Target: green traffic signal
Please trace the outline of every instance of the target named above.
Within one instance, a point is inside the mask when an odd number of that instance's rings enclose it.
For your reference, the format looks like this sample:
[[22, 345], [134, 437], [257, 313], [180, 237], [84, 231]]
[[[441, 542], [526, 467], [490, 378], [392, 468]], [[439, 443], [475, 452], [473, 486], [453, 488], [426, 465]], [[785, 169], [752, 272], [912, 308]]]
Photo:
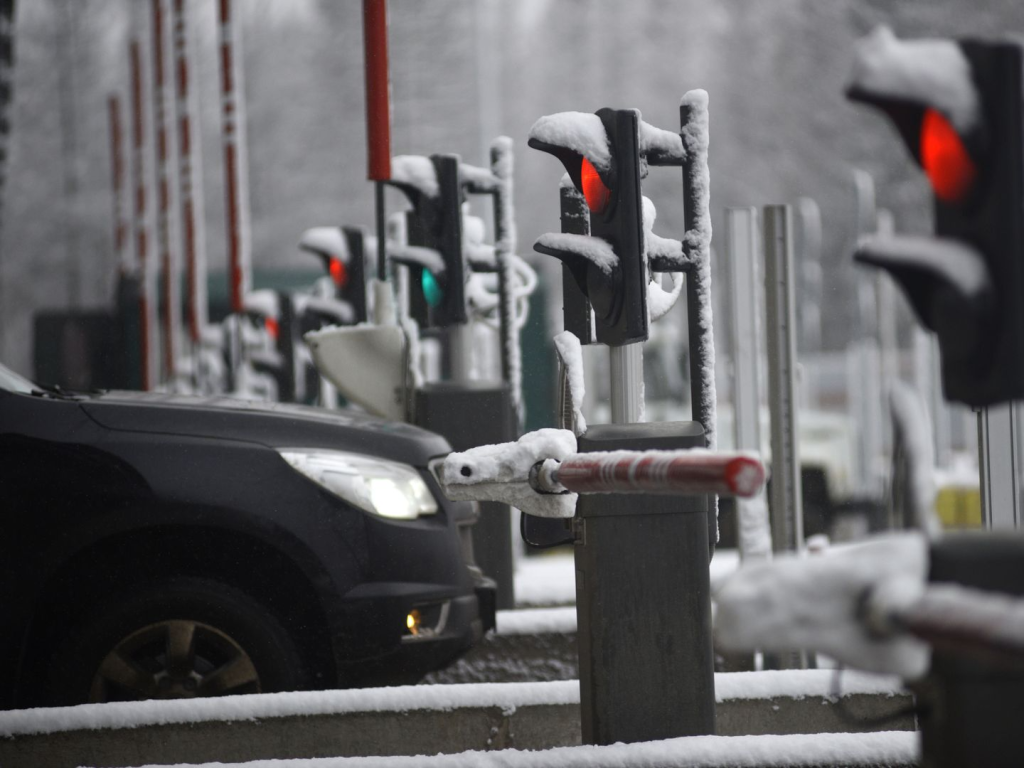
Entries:
[[436, 277], [427, 269], [421, 269], [421, 285], [427, 304], [432, 308], [437, 308], [442, 303], [444, 296], [444, 292]]

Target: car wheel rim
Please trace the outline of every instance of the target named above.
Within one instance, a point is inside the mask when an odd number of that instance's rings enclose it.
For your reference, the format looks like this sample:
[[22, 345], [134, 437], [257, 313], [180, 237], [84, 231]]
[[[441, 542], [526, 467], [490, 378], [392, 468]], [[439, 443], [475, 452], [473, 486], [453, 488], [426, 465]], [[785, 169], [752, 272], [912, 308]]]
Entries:
[[188, 698], [260, 692], [260, 679], [252, 660], [238, 643], [220, 630], [198, 622], [185, 620], [168, 620], [149, 625], [125, 637], [105, 656], [93, 678], [90, 694], [90, 702], [150, 699]]

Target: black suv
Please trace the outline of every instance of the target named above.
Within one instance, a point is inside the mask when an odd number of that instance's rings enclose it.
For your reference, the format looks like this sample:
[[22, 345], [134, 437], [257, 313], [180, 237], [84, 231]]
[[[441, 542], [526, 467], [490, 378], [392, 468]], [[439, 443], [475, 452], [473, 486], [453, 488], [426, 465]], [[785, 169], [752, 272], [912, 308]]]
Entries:
[[454, 659], [494, 624], [494, 584], [473, 565], [470, 529], [477, 516], [473, 505], [446, 501], [429, 468], [450, 449], [443, 437], [414, 427], [345, 412], [217, 398], [123, 392], [82, 395], [36, 386], [0, 365], [0, 708], [121, 700], [408, 683]]

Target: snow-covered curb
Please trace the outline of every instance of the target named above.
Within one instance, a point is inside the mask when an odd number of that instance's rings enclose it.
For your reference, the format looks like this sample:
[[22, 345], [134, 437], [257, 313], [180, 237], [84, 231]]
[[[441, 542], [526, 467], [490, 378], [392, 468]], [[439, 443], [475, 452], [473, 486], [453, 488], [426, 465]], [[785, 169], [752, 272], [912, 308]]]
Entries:
[[[473, 707], [497, 707], [510, 716], [518, 707], [579, 704], [579, 683], [575, 680], [542, 682], [403, 686], [389, 688], [249, 695], [209, 699], [92, 704], [63, 708], [45, 708], [0, 712], [0, 737], [10, 738], [23, 735], [217, 721], [251, 721], [292, 716], [338, 715], [367, 712], [449, 711]], [[720, 673], [715, 675], [716, 699], [719, 703], [731, 700], [800, 699], [817, 697], [830, 702], [833, 672], [829, 670]], [[841, 680], [842, 696], [868, 694], [893, 696], [902, 693], [898, 679], [844, 671]]]
[[[911, 765], [917, 763], [919, 752], [917, 734], [910, 732], [882, 732], [857, 734], [827, 734], [768, 736], [700, 736], [645, 743], [570, 747], [539, 751], [504, 750], [495, 752], [474, 751], [451, 755], [400, 757], [396, 756], [289, 760], [264, 760], [237, 764], [252, 768], [420, 768], [424, 766], [439, 768], [621, 768], [627, 766], [648, 766], [697, 768], [715, 766], [727, 766], [738, 768], [773, 766], [820, 766], [834, 764], [849, 766]], [[225, 765], [221, 763], [208, 763], [207, 768]]]
[[552, 608], [520, 609], [497, 612], [497, 623], [496, 630], [499, 635], [528, 635], [556, 633], [561, 634], [575, 633], [577, 629], [577, 615], [575, 607], [556, 607]]

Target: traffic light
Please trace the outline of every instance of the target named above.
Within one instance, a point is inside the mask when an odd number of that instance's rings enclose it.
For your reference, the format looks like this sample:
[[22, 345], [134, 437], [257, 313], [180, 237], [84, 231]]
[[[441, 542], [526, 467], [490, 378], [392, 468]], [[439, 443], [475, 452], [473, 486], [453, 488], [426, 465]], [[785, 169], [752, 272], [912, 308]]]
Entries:
[[352, 324], [358, 324], [367, 321], [366, 277], [365, 272], [365, 232], [359, 227], [317, 227], [305, 231], [300, 240], [299, 248], [320, 257], [334, 287], [334, 297], [349, 304], [352, 310]]
[[528, 146], [551, 154], [561, 160], [572, 182], [585, 198], [590, 214], [590, 236], [569, 234], [545, 234], [534, 244], [535, 250], [562, 260], [595, 312], [597, 341], [614, 347], [648, 339], [647, 287], [648, 277], [644, 254], [641, 189], [640, 182], [643, 161], [640, 143], [640, 119], [637, 111], [604, 108], [593, 114], [573, 112], [561, 113], [540, 118], [530, 130]]
[[939, 335], [944, 393], [949, 400], [981, 407], [1024, 397], [1024, 115], [1022, 96], [1022, 49], [1019, 43], [1005, 41], [949, 40], [898, 41], [887, 28], [880, 28], [860, 42], [848, 98], [875, 106], [888, 115], [932, 186], [936, 237], [889, 237], [869, 239], [861, 244], [854, 258], [889, 271], [904, 291], [922, 324]]
[[[427, 327], [445, 327], [467, 323], [465, 288], [466, 274], [462, 244], [462, 211], [463, 193], [459, 170], [459, 158], [455, 155], [434, 155], [429, 158], [414, 156], [399, 156], [392, 159], [392, 176], [388, 183], [402, 190], [414, 206], [408, 217], [407, 230], [409, 248], [392, 249], [390, 256], [393, 261], [407, 265], [412, 271], [413, 304], [422, 303], [426, 308], [423, 319]], [[421, 316], [414, 308], [412, 315]]]

